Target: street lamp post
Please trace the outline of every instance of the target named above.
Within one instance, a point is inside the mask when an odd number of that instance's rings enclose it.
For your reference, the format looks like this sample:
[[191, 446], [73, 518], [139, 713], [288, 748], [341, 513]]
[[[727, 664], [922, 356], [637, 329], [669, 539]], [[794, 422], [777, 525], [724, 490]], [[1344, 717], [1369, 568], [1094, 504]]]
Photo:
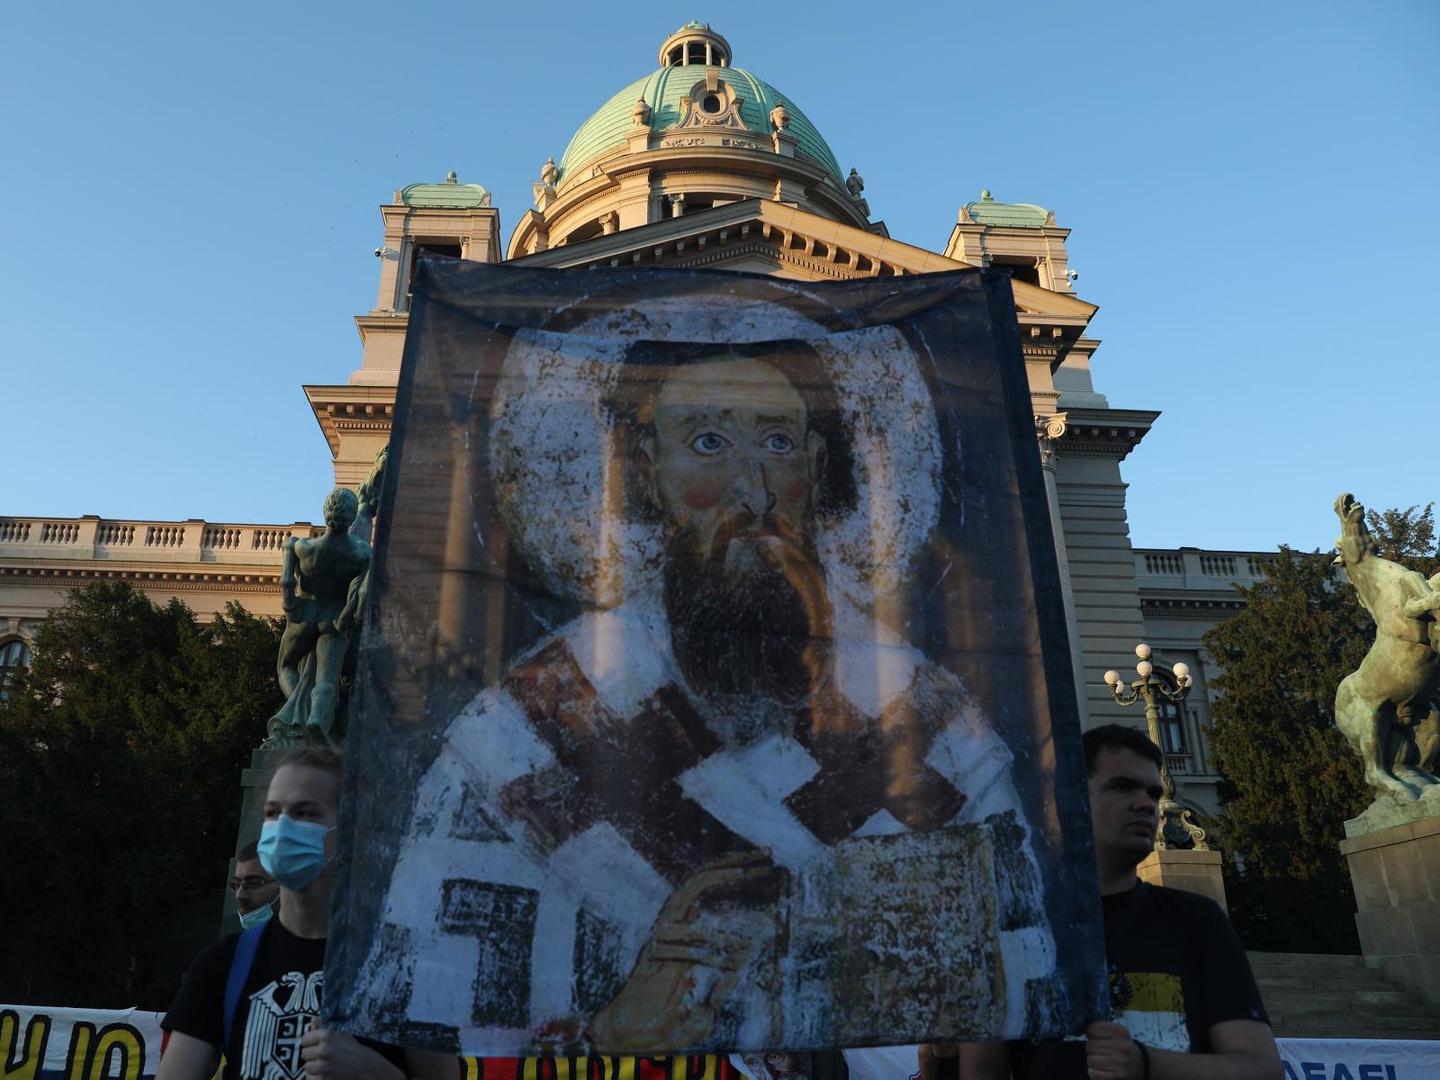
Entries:
[[1143, 700], [1149, 737], [1161, 751], [1162, 760], [1161, 775], [1163, 789], [1156, 843], [1157, 849], [1186, 849], [1209, 851], [1204, 830], [1191, 819], [1190, 812], [1174, 799], [1174, 783], [1165, 760], [1159, 724], [1159, 701], [1164, 700], [1179, 704], [1187, 697], [1192, 683], [1187, 664], [1177, 662], [1173, 667], [1176, 685], [1173, 689], [1154, 675], [1150, 646], [1142, 642], [1136, 648], [1138, 678], [1126, 687], [1117, 671], [1112, 670], [1105, 672], [1104, 679], [1117, 703], [1127, 706]]

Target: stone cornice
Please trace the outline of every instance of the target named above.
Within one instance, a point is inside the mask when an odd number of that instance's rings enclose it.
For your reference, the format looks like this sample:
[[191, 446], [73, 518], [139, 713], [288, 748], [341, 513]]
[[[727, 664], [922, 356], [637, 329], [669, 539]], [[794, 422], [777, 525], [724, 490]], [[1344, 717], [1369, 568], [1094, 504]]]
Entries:
[[1064, 362], [1088, 322], [1085, 317], [1070, 315], [1039, 314], [1017, 310], [1017, 321], [1020, 325], [1022, 354], [1027, 361], [1041, 361], [1047, 364], [1051, 374]]
[[744, 239], [737, 243], [728, 243], [722, 247], [718, 244], [709, 245], [708, 249], [691, 247], [696, 253], [688, 256], [678, 255], [668, 263], [678, 268], [695, 268], [709, 266], [750, 256], [757, 256], [773, 260], [778, 264], [785, 261], [776, 245], [760, 239]]
[[756, 209], [759, 200], [743, 200], [590, 239], [576, 244], [554, 247], [542, 252], [515, 257], [508, 261], [516, 264], [561, 267], [581, 267], [609, 265], [612, 259], [657, 246], [663, 246], [724, 228], [758, 221]]
[[494, 233], [499, 223], [499, 210], [493, 206], [475, 207], [422, 207], [391, 203], [379, 205], [388, 234], [397, 239], [419, 238], [423, 240], [428, 235], [427, 226], [436, 235], [449, 237], [455, 235], [455, 221], [464, 220], [469, 227], [465, 234], [472, 237], [485, 232]]
[[983, 233], [997, 235], [1007, 235], [1023, 237], [1038, 236], [1062, 240], [1068, 237], [1072, 230], [1068, 227], [1062, 227], [1054, 225], [1031, 226], [1007, 225], [966, 220], [957, 222], [951, 233], [962, 231], [973, 233]]
[[[797, 181], [807, 198], [845, 222], [865, 228], [869, 222], [847, 192], [840, 188], [825, 168], [805, 158], [774, 153], [769, 135], [716, 130], [706, 133], [666, 131], [657, 146], [636, 153], [622, 145], [611, 154], [582, 166], [583, 177], [564, 180], [537, 220], [526, 217], [519, 220], [506, 248], [510, 258], [516, 258], [538, 226], [548, 229], [555, 223], [571, 215], [593, 200], [610, 198], [624, 177], [649, 171], [664, 176], [682, 172], [720, 175], [728, 173], [769, 184], [779, 181]], [[664, 146], [665, 140], [702, 140], [701, 145]], [[723, 145], [727, 139], [745, 144], [737, 146]], [[750, 148], [755, 143], [764, 148]]]
[[1147, 595], [1142, 587], [1140, 598], [1142, 612], [1168, 617], [1189, 618], [1213, 623], [1218, 619], [1228, 618], [1245, 608], [1245, 602], [1233, 594], [1228, 597], [1200, 595]]
[[[808, 258], [816, 246], [839, 253], [881, 266], [880, 275], [918, 274], [967, 268], [966, 264], [928, 250], [772, 200], [751, 199], [712, 208], [510, 260], [525, 265], [575, 267], [663, 263], [676, 244], [706, 244], [720, 241], [720, 234], [748, 239], [743, 226], [759, 227], [780, 233], [782, 246], [801, 249]], [[1066, 341], [1075, 340], [1098, 308], [1080, 299], [1015, 280], [1013, 288], [1022, 323], [1035, 322], [1064, 328]], [[863, 269], [847, 276], [868, 276], [868, 269]], [[673, 253], [684, 256], [684, 249], [675, 249]]]
[[948, 253], [963, 248], [962, 237], [990, 237], [1028, 242], [1033, 246], [1036, 240], [1042, 248], [1051, 240], [1063, 245], [1070, 233], [1071, 229], [1050, 225], [1038, 227], [988, 224], [972, 221], [960, 221], [953, 227], [944, 249]]
[[1143, 410], [1096, 409], [1071, 408], [1066, 410], [1068, 425], [1064, 436], [1057, 442], [1056, 449], [1061, 453], [1098, 453], [1123, 458], [1138, 445], [1160, 415], [1159, 411]]
[[393, 420], [396, 386], [375, 384], [320, 385], [308, 384], [302, 387], [333, 455], [339, 452], [340, 433], [344, 431], [389, 431]]
[[408, 312], [404, 311], [389, 312], [378, 311], [353, 317], [363, 345], [368, 333], [374, 331], [404, 333], [408, 326]]
[[[901, 264], [817, 238], [800, 231], [777, 226], [750, 214], [724, 216], [718, 221], [711, 219], [701, 228], [698, 219], [715, 211], [704, 211], [697, 214], [615, 234], [566, 248], [558, 248], [516, 261], [540, 265], [586, 267], [653, 265], [688, 267], [718, 264], [749, 254], [760, 253], [819, 274], [841, 278], [900, 276], [910, 272]], [[660, 229], [658, 225], [676, 225], [685, 221], [688, 227]]]
[[161, 585], [180, 591], [217, 591], [248, 593], [270, 593], [279, 589], [279, 568], [251, 568], [210, 566], [192, 569], [173, 566], [114, 566], [101, 563], [65, 563], [22, 565], [0, 562], [0, 587], [18, 584], [54, 585], [68, 587], [100, 580], [121, 580], [143, 585]]

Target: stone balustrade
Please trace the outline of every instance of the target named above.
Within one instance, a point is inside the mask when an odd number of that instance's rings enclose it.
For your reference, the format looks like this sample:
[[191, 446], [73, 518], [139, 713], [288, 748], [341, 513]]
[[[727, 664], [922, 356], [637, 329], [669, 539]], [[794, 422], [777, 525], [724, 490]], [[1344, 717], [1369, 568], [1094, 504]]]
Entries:
[[1165, 753], [1166, 767], [1172, 776], [1189, 774], [1195, 771], [1193, 757], [1188, 753]]
[[1164, 552], [1153, 552], [1145, 554], [1137, 570], [1142, 568], [1146, 574], [1157, 575], [1184, 575], [1184, 565], [1182, 557], [1178, 553]]
[[1236, 562], [1234, 556], [1205, 553], [1201, 552], [1200, 557], [1201, 572], [1206, 576], [1227, 578], [1233, 580], [1236, 573]]
[[288, 525], [251, 525], [210, 523], [196, 519], [179, 522], [107, 520], [89, 516], [81, 518], [0, 518], [0, 560], [61, 560], [199, 563], [280, 566], [285, 542], [292, 537], [306, 538], [319, 535], [323, 529], [305, 522]]
[[1263, 577], [1266, 565], [1275, 558], [1274, 552], [1250, 552], [1210, 551], [1191, 548], [1174, 549], [1134, 549], [1135, 568], [1138, 584], [1143, 588], [1197, 588], [1224, 590], [1233, 584], [1252, 585]]

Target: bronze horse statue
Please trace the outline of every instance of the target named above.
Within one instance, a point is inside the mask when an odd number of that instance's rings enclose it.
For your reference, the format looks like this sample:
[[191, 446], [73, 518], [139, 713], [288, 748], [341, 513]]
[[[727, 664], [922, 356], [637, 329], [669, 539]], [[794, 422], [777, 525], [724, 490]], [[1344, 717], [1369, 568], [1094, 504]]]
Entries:
[[1420, 799], [1440, 800], [1440, 780], [1435, 773], [1440, 740], [1440, 632], [1440, 573], [1430, 578], [1379, 556], [1379, 547], [1366, 525], [1364, 508], [1349, 492], [1338, 496], [1334, 508], [1342, 523], [1334, 565], [1343, 566], [1362, 604], [1377, 624], [1376, 639], [1357, 670], [1340, 682], [1335, 703], [1336, 724], [1362, 757], [1367, 783], [1377, 791], [1376, 804], [1404, 805]]

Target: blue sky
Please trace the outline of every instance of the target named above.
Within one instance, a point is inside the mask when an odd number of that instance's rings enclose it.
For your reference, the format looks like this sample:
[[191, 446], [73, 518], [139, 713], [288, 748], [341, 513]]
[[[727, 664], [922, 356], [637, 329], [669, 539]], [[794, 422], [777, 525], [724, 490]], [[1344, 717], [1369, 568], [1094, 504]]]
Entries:
[[1117, 407], [1164, 410], [1156, 427], [1123, 467], [1136, 546], [1328, 547], [1336, 530], [1330, 502], [1343, 489], [1380, 508], [1435, 499], [1436, 264], [1430, 232], [1440, 188], [1440, 4], [1416, 3], [779, 4], [729, 0], [725, 5], [394, 3], [84, 4], [7, 5], [0, 15], [4, 112], [0, 176], [7, 212], [0, 331], [0, 514], [281, 522], [316, 519], [330, 480], [328, 453], [299, 385], [345, 381], [361, 354], [351, 317], [374, 304], [380, 203], [404, 183], [441, 178], [449, 169], [492, 190], [507, 240], [546, 154], [560, 155], [574, 129], [618, 88], [653, 69], [660, 40], [688, 17], [709, 21], [732, 42], [736, 63], [775, 84], [807, 111], [846, 168], [859, 167], [872, 210], [899, 239], [939, 250], [960, 206], [988, 186], [998, 199], [1045, 204], [1067, 228], [1079, 295], [1098, 304], [1096, 386]]

